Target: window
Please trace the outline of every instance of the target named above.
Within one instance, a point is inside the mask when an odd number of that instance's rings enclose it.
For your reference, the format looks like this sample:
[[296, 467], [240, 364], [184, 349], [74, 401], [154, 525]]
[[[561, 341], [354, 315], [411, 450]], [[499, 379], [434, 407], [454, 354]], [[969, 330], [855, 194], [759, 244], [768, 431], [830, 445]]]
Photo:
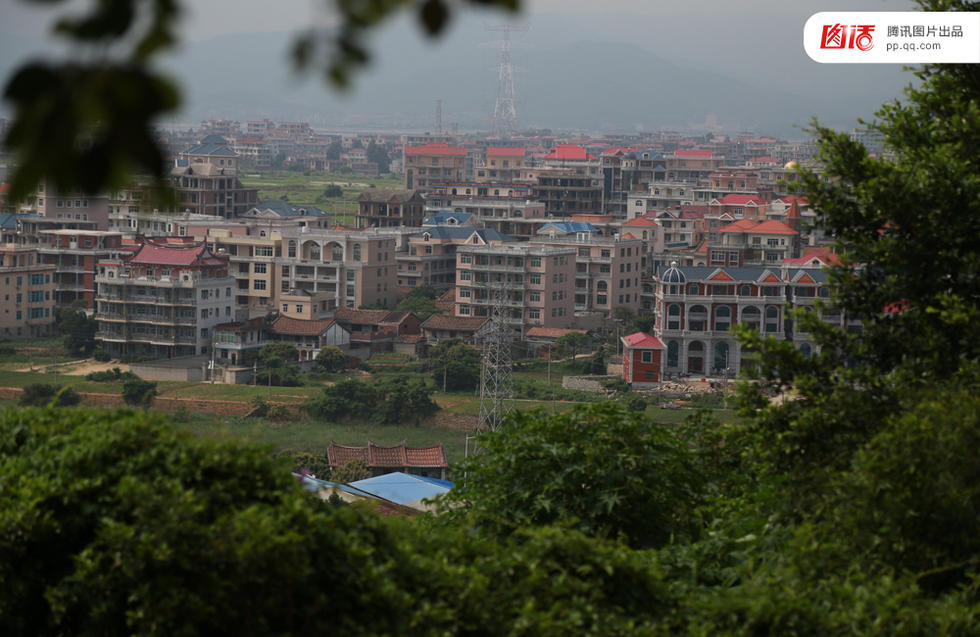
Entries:
[[267, 274], [267, 264], [263, 263], [253, 263], [253, 272], [256, 274]]
[[472, 273], [468, 271], [462, 271], [459, 273], [459, 277], [461, 281], [471, 281], [472, 279]]
[[689, 284], [687, 293], [690, 295], [698, 295], [699, 291], [698, 286], [697, 284]]
[[715, 310], [715, 331], [727, 331], [731, 325], [731, 309], [727, 306], [718, 306]]
[[471, 264], [472, 262], [472, 255], [470, 254], [464, 253], [460, 255], [460, 263], [465, 264]]
[[358, 242], [353, 245], [353, 255], [352, 259], [356, 262], [361, 261], [362, 254], [361, 253], [361, 246]]
[[291, 258], [296, 258], [296, 241], [291, 239], [288, 243], [287, 252], [287, 256]]
[[530, 291], [528, 294], [528, 298], [530, 302], [540, 302], [541, 298], [541, 295], [539, 291]]
[[742, 285], [740, 289], [740, 296], [751, 296], [751, 287], [748, 285]]
[[607, 305], [608, 303], [608, 299], [607, 295], [603, 294], [599, 294], [598, 296], [597, 294], [596, 301], [597, 305]]
[[668, 307], [667, 315], [668, 313], [667, 329], [672, 330], [680, 329], [680, 305], [673, 304]]
[[302, 313], [303, 311], [303, 305], [299, 304], [298, 304], [295, 306], [296, 310], [294, 310], [298, 313]]
[[641, 361], [644, 363], [653, 363], [653, 351], [646, 350], [641, 352]]
[[471, 290], [468, 288], [460, 288], [458, 292], [459, 297], [462, 298], [471, 298]]
[[530, 260], [530, 266], [534, 268], [540, 268], [542, 263], [541, 258], [539, 257], [531, 257]]
[[768, 333], [773, 333], [778, 332], [779, 312], [778, 308], [771, 306], [766, 309], [766, 318], [765, 331]]
[[530, 274], [529, 277], [529, 283], [533, 285], [540, 285], [541, 283], [541, 275], [539, 274]]
[[253, 290], [265, 290], [267, 289], [265, 280], [254, 280], [253, 283]]
[[283, 304], [282, 307], [282, 311], [284, 312], [288, 312], [288, 304]]

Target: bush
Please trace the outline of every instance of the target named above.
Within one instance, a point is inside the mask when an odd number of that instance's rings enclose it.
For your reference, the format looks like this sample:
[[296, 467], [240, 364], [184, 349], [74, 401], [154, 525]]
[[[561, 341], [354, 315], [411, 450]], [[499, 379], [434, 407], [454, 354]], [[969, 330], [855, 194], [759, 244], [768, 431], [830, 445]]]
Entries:
[[271, 420], [277, 422], [283, 422], [289, 420], [292, 415], [291, 411], [284, 405], [278, 404], [270, 405], [267, 411], [266, 417]]
[[157, 388], [157, 383], [150, 381], [146, 381], [139, 379], [125, 381], [122, 394], [126, 403], [130, 405], [143, 407], [145, 409], [151, 405], [154, 398], [158, 393]]
[[20, 406], [43, 406], [52, 405], [58, 407], [76, 406], [80, 401], [80, 396], [71, 388], [67, 386], [60, 388], [56, 385], [41, 383], [37, 383], [26, 386], [19, 400]]
[[123, 372], [118, 366], [109, 370], [96, 372], [92, 372], [86, 375], [86, 380], [97, 382], [116, 382], [130, 380], [136, 380], [140, 378], [137, 375], [129, 371]]
[[111, 360], [111, 355], [100, 347], [95, 349], [92, 353], [94, 359], [99, 362], [107, 362]]

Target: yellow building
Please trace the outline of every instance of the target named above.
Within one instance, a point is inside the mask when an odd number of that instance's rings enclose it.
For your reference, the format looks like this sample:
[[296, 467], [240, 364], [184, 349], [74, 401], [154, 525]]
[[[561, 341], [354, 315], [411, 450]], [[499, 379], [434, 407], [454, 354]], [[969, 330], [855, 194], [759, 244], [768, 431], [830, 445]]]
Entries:
[[7, 244], [0, 247], [0, 298], [3, 302], [3, 310], [0, 314], [0, 337], [4, 339], [44, 336], [53, 334], [55, 325], [54, 273], [57, 266], [42, 264], [36, 248]]

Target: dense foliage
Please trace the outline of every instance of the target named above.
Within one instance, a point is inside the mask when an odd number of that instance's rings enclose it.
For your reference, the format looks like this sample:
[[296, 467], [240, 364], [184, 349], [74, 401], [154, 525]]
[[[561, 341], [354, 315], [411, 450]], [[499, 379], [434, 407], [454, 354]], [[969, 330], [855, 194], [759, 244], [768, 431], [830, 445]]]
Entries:
[[95, 347], [95, 337], [97, 326], [94, 316], [90, 316], [80, 309], [70, 308], [56, 308], [56, 326], [63, 339], [63, 346], [72, 356], [87, 356], [92, 353]]
[[479, 387], [481, 362], [479, 350], [457, 338], [442, 340], [430, 349], [428, 363], [431, 370], [433, 380], [445, 391], [471, 391]]
[[398, 311], [412, 312], [422, 321], [424, 321], [434, 314], [443, 312], [436, 305], [436, 300], [440, 295], [435, 289], [428, 285], [423, 285], [415, 288], [410, 291], [401, 299], [396, 307]]
[[24, 387], [17, 404], [24, 406], [54, 406], [61, 407], [77, 405], [80, 401], [80, 396], [71, 388], [67, 386], [61, 387], [55, 385], [43, 383], [34, 383]]
[[417, 425], [422, 418], [438, 411], [439, 407], [432, 399], [433, 387], [417, 379], [406, 381], [388, 379], [377, 384], [349, 379], [335, 385], [325, 387], [320, 395], [309, 400], [305, 405], [307, 412], [315, 417], [330, 420], [350, 420], [383, 424], [395, 424], [414, 421]]

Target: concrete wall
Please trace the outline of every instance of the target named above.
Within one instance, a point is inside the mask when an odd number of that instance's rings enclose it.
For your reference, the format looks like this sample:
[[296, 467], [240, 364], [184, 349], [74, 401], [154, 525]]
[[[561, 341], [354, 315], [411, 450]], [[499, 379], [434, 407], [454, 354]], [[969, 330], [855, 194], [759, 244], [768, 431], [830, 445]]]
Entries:
[[606, 390], [601, 383], [602, 381], [614, 379], [614, 376], [607, 376], [562, 376], [562, 388], [567, 389], [595, 392], [605, 392]]

